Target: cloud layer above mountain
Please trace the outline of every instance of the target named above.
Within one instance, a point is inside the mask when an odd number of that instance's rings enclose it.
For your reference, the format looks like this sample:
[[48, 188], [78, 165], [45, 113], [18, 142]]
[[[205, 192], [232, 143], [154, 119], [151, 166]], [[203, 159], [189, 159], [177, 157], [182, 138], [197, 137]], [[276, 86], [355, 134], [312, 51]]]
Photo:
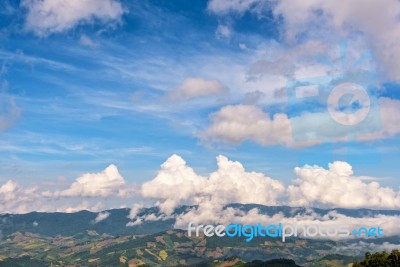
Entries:
[[[143, 183], [140, 188], [126, 182], [115, 165], [111, 165], [101, 172], [84, 174], [76, 179], [67, 189], [53, 191], [49, 190], [43, 191], [39, 186], [33, 187], [24, 187], [11, 180], [0, 186], [0, 194], [1, 212], [12, 212], [21, 213], [37, 209], [40, 203], [46, 203], [41, 210], [58, 210], [49, 204], [52, 199], [61, 199], [65, 198], [101, 201], [108, 198], [117, 198], [124, 199], [126, 205], [131, 205], [130, 199], [139, 196], [148, 204], [152, 203], [160, 208], [161, 212], [171, 215], [176, 208], [182, 205], [197, 205], [196, 213], [208, 212], [211, 214], [222, 210], [227, 204], [236, 203], [269, 205], [267, 206], [284, 205], [307, 207], [396, 209], [400, 208], [400, 192], [388, 187], [381, 186], [374, 177], [356, 176], [353, 172], [352, 166], [346, 162], [336, 161], [330, 164], [327, 169], [319, 166], [310, 166], [296, 167], [294, 171], [296, 178], [286, 187], [279, 179], [269, 177], [262, 173], [247, 171], [240, 162], [230, 160], [224, 156], [217, 156], [217, 170], [205, 176], [199, 175], [178, 155], [172, 155], [161, 166], [157, 174], [153, 179]], [[138, 203], [132, 211], [130, 217], [135, 218], [142, 205]]]
[[354, 175], [351, 165], [345, 162], [337, 161], [330, 163], [328, 169], [318, 166], [295, 167], [294, 171], [297, 178], [286, 187], [277, 179], [270, 178], [261, 173], [246, 171], [240, 162], [231, 161], [222, 155], [217, 157], [217, 170], [206, 177], [198, 175], [186, 163], [181, 157], [174, 155], [161, 165], [160, 171], [154, 179], [143, 184], [141, 189], [143, 197], [156, 199], [161, 211], [169, 214], [177, 207], [184, 204], [197, 205], [201, 208], [205, 206], [207, 210], [218, 209], [230, 203], [273, 205], [281, 205], [325, 207], [400, 209], [400, 192], [388, 187], [383, 187], [371, 177], [358, 176]]
[[193, 169], [187, 166], [185, 161], [177, 155], [172, 155], [166, 162], [161, 165], [161, 169], [153, 180], [147, 182], [142, 185], [142, 195], [146, 198], [150, 198], [159, 199], [159, 206], [163, 212], [169, 214], [178, 206], [184, 204], [199, 205], [202, 203], [211, 203], [219, 208], [230, 203], [254, 203], [266, 205], [277, 205], [277, 200], [283, 193], [285, 189], [283, 184], [279, 180], [274, 180], [260, 173], [246, 171], [241, 163], [232, 161], [223, 156], [218, 156], [217, 161], [218, 169], [207, 177], [203, 177], [196, 174]]

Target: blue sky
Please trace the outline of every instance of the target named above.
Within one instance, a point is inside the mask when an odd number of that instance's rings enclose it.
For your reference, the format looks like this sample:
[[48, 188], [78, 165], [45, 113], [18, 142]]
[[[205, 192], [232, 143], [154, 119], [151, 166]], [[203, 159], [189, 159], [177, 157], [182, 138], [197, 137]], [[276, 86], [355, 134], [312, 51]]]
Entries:
[[[345, 15], [325, 4], [315, 7], [315, 12], [296, 17], [286, 1], [171, 1], [132, 1], [102, 0], [98, 6], [91, 1], [73, 1], [65, 6], [52, 4], [51, 0], [26, 0], [20, 1], [3, 1], [0, 5], [0, 53], [1, 75], [0, 104], [0, 183], [12, 180], [24, 185], [38, 185], [58, 181], [57, 186], [65, 187], [82, 174], [100, 171], [114, 163], [127, 182], [138, 184], [153, 178], [164, 161], [173, 154], [178, 154], [201, 175], [215, 170], [215, 157], [221, 154], [240, 162], [249, 170], [265, 173], [287, 184], [294, 178], [293, 168], [307, 164], [326, 167], [328, 163], [339, 160], [349, 162], [358, 175], [375, 177], [383, 186], [398, 187], [399, 137], [400, 130], [395, 118], [382, 119], [400, 108], [398, 88], [400, 68], [394, 61], [400, 54], [396, 47], [397, 32], [385, 26], [386, 20], [377, 26], [388, 30], [385, 36], [360, 18], [346, 20], [357, 8], [349, 7]], [[356, 66], [355, 71], [367, 69], [376, 74], [376, 83], [372, 88], [371, 99], [386, 99], [385, 106], [379, 106], [379, 123], [347, 128], [327, 120], [326, 99], [318, 98], [314, 101], [288, 100], [286, 82], [300, 78], [329, 77], [324, 88], [331, 89], [335, 86], [333, 79], [336, 70], [320, 61], [325, 57], [338, 66], [342, 66], [343, 54], [353, 63], [369, 50], [372, 55], [363, 67]], [[322, 140], [310, 139], [308, 144], [296, 144], [293, 122], [301, 124], [303, 134], [321, 130]], [[350, 66], [341, 72], [353, 78]], [[393, 60], [382, 52], [392, 49]], [[348, 50], [339, 52], [344, 41]]]

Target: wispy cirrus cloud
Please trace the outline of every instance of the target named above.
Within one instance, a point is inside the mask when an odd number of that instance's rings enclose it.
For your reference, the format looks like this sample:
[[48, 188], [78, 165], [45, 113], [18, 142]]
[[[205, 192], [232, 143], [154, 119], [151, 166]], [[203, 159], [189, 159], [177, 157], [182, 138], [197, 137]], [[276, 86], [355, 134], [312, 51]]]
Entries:
[[15, 100], [15, 99], [6, 95], [2, 94], [0, 94], [0, 133], [6, 129], [12, 126], [16, 120], [21, 114], [21, 109], [16, 105]]

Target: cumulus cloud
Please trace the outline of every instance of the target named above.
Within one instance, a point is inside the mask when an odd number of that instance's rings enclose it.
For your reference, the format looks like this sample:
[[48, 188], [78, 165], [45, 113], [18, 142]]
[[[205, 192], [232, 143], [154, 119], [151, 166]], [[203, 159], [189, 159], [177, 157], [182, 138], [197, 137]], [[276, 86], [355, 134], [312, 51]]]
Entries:
[[153, 180], [144, 183], [141, 189], [142, 195], [147, 198], [155, 198], [164, 200], [159, 204], [162, 211], [169, 214], [172, 213], [174, 208], [186, 201], [190, 202], [192, 198], [199, 190], [206, 180], [206, 178], [196, 174], [192, 168], [188, 167], [183, 159], [177, 155], [172, 155], [168, 160], [161, 165], [161, 169]]
[[[249, 80], [258, 80], [262, 77], [266, 78], [281, 77], [286, 84], [289, 79], [320, 77], [329, 79], [339, 73], [352, 75], [353, 71], [375, 71], [376, 67], [383, 69], [386, 76], [395, 81], [400, 75], [400, 51], [397, 44], [400, 39], [399, 23], [400, 3], [394, 0], [386, 0], [380, 4], [375, 1], [352, 0], [339, 5], [321, 0], [307, 2], [283, 0], [277, 2], [253, 0], [227, 1], [213, 0], [208, 3], [208, 10], [218, 15], [224, 16], [234, 13], [242, 14], [247, 11], [259, 14], [267, 9], [283, 19], [282, 30], [287, 42], [283, 45], [272, 41], [266, 44], [257, 60], [248, 68]], [[341, 117], [337, 113], [335, 118], [326, 110], [313, 111], [307, 110], [300, 114], [289, 117], [283, 113], [269, 114], [255, 104], [264, 104], [257, 101], [244, 101], [245, 105], [228, 105], [211, 115], [209, 126], [197, 135], [206, 143], [225, 143], [236, 144], [246, 141], [251, 141], [263, 145], [308, 146], [329, 142], [345, 142], [349, 140], [370, 141], [393, 137], [400, 133], [400, 119], [396, 115], [400, 110], [400, 100], [381, 97], [379, 101], [380, 119], [374, 115], [375, 111], [369, 113], [366, 120], [356, 126], [355, 121], [359, 120], [367, 109], [363, 102], [361, 108], [350, 117], [348, 113]], [[342, 58], [344, 47], [333, 49], [332, 43], [336, 43], [347, 36], [351, 44], [345, 48], [346, 58]], [[275, 87], [275, 95], [286, 99], [285, 90], [281, 90], [288, 84]], [[375, 10], [380, 7], [384, 8], [382, 12], [387, 15], [382, 20]], [[334, 119], [342, 119], [342, 123], [355, 124], [352, 127], [343, 127]], [[371, 48], [373, 49], [372, 58], [364, 57]], [[377, 24], [370, 19], [377, 16]], [[300, 42], [296, 36], [303, 36]], [[276, 126], [276, 133], [270, 130]], [[355, 62], [363, 62], [356, 66]], [[325, 58], [318, 57], [325, 54]], [[381, 80], [382, 76], [377, 76]]]
[[[345, 162], [336, 161], [330, 164], [328, 169], [316, 166], [295, 167], [296, 178], [286, 189], [282, 183], [259, 173], [246, 171], [241, 163], [232, 161], [222, 156], [217, 157], [218, 169], [206, 176], [197, 175], [193, 169], [189, 167], [181, 157], [174, 155], [161, 165], [161, 169], [153, 180], [147, 182], [142, 185], [142, 194], [144, 198], [157, 200], [156, 204], [160, 209], [162, 215], [150, 214], [138, 217], [138, 210], [141, 206], [134, 207], [129, 226], [138, 225], [146, 221], [160, 220], [173, 217], [177, 220], [174, 225], [178, 228], [186, 228], [189, 222], [200, 224], [208, 223], [213, 224], [221, 223], [228, 224], [233, 222], [242, 223], [273, 223], [280, 222], [288, 224], [298, 224], [302, 225], [319, 224], [323, 226], [334, 225], [346, 225], [354, 229], [363, 226], [380, 226], [385, 229], [385, 235], [391, 236], [400, 235], [397, 225], [400, 221], [400, 216], [378, 215], [371, 215], [360, 218], [347, 216], [333, 210], [324, 215], [317, 213], [311, 208], [300, 214], [294, 213], [292, 217], [279, 213], [272, 216], [264, 214], [256, 208], [249, 211], [243, 210], [237, 207], [226, 207], [231, 203], [273, 205], [286, 205], [298, 207], [343, 208], [353, 208], [396, 209], [400, 208], [400, 192], [387, 187], [382, 187], [376, 181], [372, 181], [363, 176], [355, 176], [351, 165]], [[180, 214], [172, 213], [179, 205], [194, 205]]]
[[295, 173], [297, 178], [287, 189], [289, 199], [288, 204], [295, 206], [321, 206], [351, 208], [374, 208], [397, 209], [400, 207], [400, 192], [388, 187], [381, 187], [378, 182], [374, 181], [367, 183], [360, 177], [354, 176], [352, 166], [345, 162], [337, 161], [329, 165], [328, 169], [316, 166], [295, 167]]
[[258, 107], [253, 105], [230, 105], [224, 107], [219, 111], [215, 113], [211, 116], [211, 123], [207, 129], [199, 135], [202, 140], [209, 141], [219, 141], [231, 143], [239, 143], [248, 140], [250, 140], [263, 145], [272, 145], [279, 144], [288, 145], [293, 143], [289, 117], [285, 114], [276, 114], [271, 116], [263, 111]]
[[[0, 185], [0, 213], [25, 213], [34, 211], [45, 212], [74, 212], [82, 210], [89, 210], [97, 212], [104, 208], [108, 202], [114, 206], [118, 203], [121, 203], [122, 199], [126, 199], [133, 196], [136, 191], [133, 185], [126, 183], [115, 165], [110, 165], [104, 171], [97, 173], [86, 173], [79, 177], [66, 190], [49, 190], [48, 185], [26, 186], [21, 185], [14, 181], [10, 180]], [[68, 197], [68, 201], [64, 200]]]
[[88, 201], [84, 199], [75, 199], [71, 200], [66, 203], [58, 199], [58, 194], [53, 192], [45, 191], [40, 190], [40, 186], [24, 186], [12, 180], [9, 180], [0, 186], [0, 213], [7, 213], [18, 214], [31, 212], [35, 211], [40, 212], [74, 212], [82, 210], [86, 210], [99, 211], [102, 207], [102, 202], [93, 203], [93, 201]]
[[99, 212], [94, 220], [94, 223], [97, 223], [106, 219], [111, 215], [109, 212], [105, 211], [101, 212]]
[[175, 90], [169, 92], [167, 96], [169, 99], [174, 101], [187, 100], [212, 95], [223, 94], [227, 89], [217, 80], [212, 80], [196, 77], [191, 77], [193, 78], [188, 78], [183, 81]]
[[39, 197], [38, 188], [36, 187], [31, 187], [27, 188], [20, 186], [16, 181], [9, 180], [0, 186], [0, 213], [25, 213], [31, 211], [32, 205]]
[[[212, 114], [210, 118], [211, 122], [206, 129], [197, 135], [205, 143], [218, 143], [238, 144], [245, 141], [252, 141], [263, 146], [273, 145], [296, 146], [310, 146], [326, 142], [341, 142], [348, 141], [350, 137], [352, 140], [365, 141], [377, 140], [394, 136], [400, 134], [400, 118], [396, 115], [400, 110], [400, 101], [383, 97], [379, 99], [379, 110], [376, 115], [368, 116], [365, 120], [348, 127], [344, 126], [333, 120], [328, 111], [314, 112], [306, 112], [289, 118], [285, 113], [275, 113], [273, 116], [265, 112], [259, 107], [255, 105], [229, 105]], [[352, 116], [348, 116], [349, 120], [355, 120], [362, 116], [362, 111], [368, 107], [363, 106]]]
[[[128, 216], [131, 220], [129, 226], [139, 225], [145, 221], [164, 220], [175, 217], [177, 225], [182, 225], [189, 221], [206, 223], [223, 222], [231, 220], [240, 221], [240, 218], [257, 218], [257, 213], [247, 213], [241, 210], [225, 206], [232, 203], [257, 204], [272, 206], [281, 205], [328, 208], [349, 208], [400, 209], [400, 192], [388, 187], [383, 187], [372, 177], [356, 176], [351, 165], [345, 162], [336, 161], [330, 164], [327, 169], [317, 166], [296, 167], [294, 171], [297, 177], [286, 187], [278, 180], [273, 179], [262, 173], [247, 171], [240, 162], [232, 161], [222, 155], [217, 157], [217, 170], [205, 176], [198, 175], [179, 155], [173, 155], [164, 162], [155, 178], [142, 184], [141, 194], [148, 205], [151, 199], [160, 210], [160, 214], [139, 214], [145, 204], [141, 203], [134, 204]], [[83, 210], [100, 211], [104, 206], [99, 198], [115, 196], [120, 198], [122, 190], [126, 185], [115, 166], [111, 165], [102, 172], [84, 174], [75, 181], [68, 190], [60, 191], [40, 191], [39, 187], [24, 187], [10, 180], [0, 186], [0, 213], [24, 213], [32, 211], [49, 211], [72, 212]], [[182, 205], [189, 205], [193, 207], [178, 215], [174, 214], [175, 209]], [[108, 212], [98, 213], [95, 223], [109, 216]], [[383, 221], [384, 217], [374, 218], [371, 223]], [[70, 197], [69, 203], [65, 203], [61, 197]]]
[[67, 1], [59, 0], [23, 0], [21, 4], [23, 7], [27, 8], [27, 13], [25, 23], [25, 27], [39, 36], [45, 36], [52, 33], [62, 32], [71, 29], [77, 25], [83, 23], [93, 23], [94, 20], [105, 22], [119, 21], [124, 12], [124, 10], [120, 2], [113, 0], [71, 0]]
[[188, 167], [183, 159], [176, 155], [172, 155], [166, 162], [161, 165], [161, 169], [153, 180], [147, 182], [142, 185], [142, 195], [147, 198], [159, 199], [158, 205], [161, 211], [167, 214], [171, 214], [176, 207], [183, 204], [199, 205], [200, 204], [210, 202], [212, 206], [222, 207], [224, 205], [230, 203], [254, 203], [268, 205], [275, 205], [284, 191], [284, 186], [280, 181], [274, 180], [259, 173], [246, 171], [241, 163], [232, 161], [223, 156], [218, 156], [217, 161], [218, 169], [207, 177], [197, 175], [192, 168]]
[[71, 185], [68, 189], [61, 191], [55, 192], [54, 195], [64, 197], [75, 197], [79, 196], [84, 197], [106, 197], [115, 195], [120, 196], [124, 196], [130, 193], [127, 187], [125, 180], [120, 174], [117, 167], [111, 163], [106, 169], [99, 173], [88, 173], [84, 174], [76, 179]]
[[[175, 208], [181, 205], [196, 205], [188, 217], [205, 213], [204, 218], [222, 210], [226, 204], [235, 203], [247, 204], [251, 203], [267, 205], [287, 204], [291, 206], [311, 207], [348, 208], [367, 208], [396, 209], [400, 208], [400, 192], [388, 187], [381, 187], [377, 181], [371, 181], [371, 177], [355, 176], [351, 165], [345, 162], [337, 161], [330, 164], [328, 170], [318, 166], [295, 167], [294, 171], [297, 177], [286, 189], [281, 182], [268, 177], [260, 173], [246, 171], [241, 163], [232, 161], [223, 156], [217, 156], [218, 169], [205, 177], [198, 175], [181, 157], [174, 155], [161, 165], [161, 169], [155, 178], [143, 184], [141, 189], [143, 197], [158, 200], [156, 204], [160, 210], [168, 215], [172, 214]], [[135, 218], [142, 205], [138, 205], [133, 207], [131, 219]]]

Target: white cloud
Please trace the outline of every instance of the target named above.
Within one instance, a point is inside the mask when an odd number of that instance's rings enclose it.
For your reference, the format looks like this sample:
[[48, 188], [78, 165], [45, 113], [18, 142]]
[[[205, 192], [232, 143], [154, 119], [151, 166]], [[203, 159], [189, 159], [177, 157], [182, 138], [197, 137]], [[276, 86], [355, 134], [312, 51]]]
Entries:
[[25, 213], [30, 211], [33, 204], [37, 201], [39, 197], [38, 188], [36, 187], [32, 187], [26, 188], [21, 186], [14, 181], [9, 180], [0, 186], [0, 213]]
[[101, 212], [99, 212], [94, 220], [94, 223], [97, 223], [106, 219], [111, 215], [109, 212], [105, 211]]
[[192, 168], [188, 167], [183, 159], [176, 155], [172, 155], [166, 162], [161, 165], [161, 169], [153, 180], [147, 182], [142, 185], [142, 195], [146, 198], [151, 198], [160, 200], [157, 204], [163, 213], [171, 214], [177, 206], [185, 204], [204, 205], [206, 203], [215, 208], [220, 208], [224, 205], [230, 203], [255, 203], [267, 205], [274, 205], [278, 203], [277, 200], [284, 192], [284, 187], [281, 182], [267, 177], [260, 173], [252, 172], [246, 172], [241, 163], [232, 161], [223, 156], [217, 156], [218, 169], [207, 177], [197, 175]]
[[[334, 3], [329, 1], [315, 0], [309, 2], [280, 0], [274, 11], [276, 15], [283, 15], [285, 22], [286, 34], [290, 38], [302, 33], [313, 29], [312, 24], [316, 22], [321, 23], [335, 30], [337, 35], [361, 33], [373, 48], [376, 56], [387, 75], [397, 81], [400, 73], [400, 66], [399, 62], [400, 54], [400, 50], [397, 44], [400, 39], [400, 22], [398, 18], [400, 14], [400, 3], [395, 0], [384, 0], [379, 2], [372, 0], [355, 0], [338, 3]], [[379, 14], [375, 10], [380, 10]], [[334, 33], [328, 32], [332, 35]], [[323, 14], [322, 16], [317, 14]]]
[[133, 227], [139, 225], [143, 223], [143, 220], [140, 218], [139, 218], [134, 221], [129, 221], [126, 225], [126, 227]]
[[[334, 162], [326, 169], [316, 166], [307, 166], [295, 168], [296, 179], [286, 189], [282, 183], [261, 173], [246, 171], [241, 163], [232, 161], [223, 156], [217, 156], [218, 169], [206, 176], [199, 176], [180, 156], [172, 155], [162, 166], [156, 177], [142, 185], [142, 194], [145, 199], [155, 199], [158, 206], [164, 214], [146, 214], [142, 216], [137, 215], [144, 206], [140, 203], [134, 204], [128, 217], [133, 220], [127, 223], [127, 227], [139, 225], [146, 221], [154, 221], [165, 220], [172, 218], [176, 219], [175, 228], [186, 228], [189, 222], [200, 224], [210, 223], [214, 224], [219, 223], [225, 224], [232, 223], [261, 223], [266, 224], [280, 222], [284, 224], [310, 225], [317, 224], [322, 226], [335, 225], [346, 225], [353, 230], [359, 227], [374, 227], [379, 226], [384, 229], [385, 236], [399, 236], [400, 216], [378, 215], [371, 215], [360, 218], [347, 216], [332, 210], [323, 216], [308, 208], [305, 213], [297, 213], [291, 216], [286, 216], [280, 213], [271, 216], [263, 214], [257, 208], [246, 211], [231, 207], [226, 209], [225, 205], [232, 203], [275, 205], [287, 204], [292, 206], [391, 209], [400, 209], [400, 192], [387, 187], [382, 187], [376, 181], [369, 182], [362, 176], [355, 176], [351, 165], [345, 162]], [[61, 205], [53, 201], [57, 199], [57, 194], [49, 194], [44, 198], [38, 187], [23, 187], [10, 180], [0, 186], [0, 213], [23, 213], [31, 211], [48, 211], [75, 212], [81, 210], [100, 210], [103, 206], [99, 201], [94, 205], [85, 199], [78, 203], [65, 203]], [[101, 173], [93, 174], [86, 174], [77, 179], [78, 187], [73, 184], [70, 189], [74, 187], [77, 196], [85, 195], [106, 197], [111, 192], [118, 192], [119, 186], [111, 189], [108, 182], [116, 179], [118, 184], [123, 185], [121, 178], [115, 166], [111, 165]], [[172, 213], [176, 207], [184, 204], [197, 205], [181, 214], [177, 215]], [[108, 190], [99, 192], [91, 186], [82, 188], [85, 181], [91, 181]], [[110, 212], [99, 212], [93, 222], [97, 223], [109, 217]]]
[[75, 197], [79, 196], [86, 197], [106, 197], [116, 195], [123, 196], [130, 192], [126, 190], [126, 183], [124, 179], [120, 174], [116, 166], [112, 164], [103, 171], [99, 173], [87, 173], [77, 178], [71, 185], [68, 189], [61, 191], [55, 192], [55, 196], [68, 197]]
[[[397, 225], [400, 221], [400, 216], [377, 215], [372, 217], [356, 218], [346, 216], [333, 211], [324, 216], [314, 213], [297, 215], [293, 217], [286, 217], [280, 213], [273, 216], [262, 215], [256, 208], [248, 212], [231, 207], [226, 209], [225, 205], [232, 203], [272, 205], [287, 205], [291, 206], [333, 208], [353, 208], [396, 209], [400, 208], [400, 192], [387, 187], [382, 187], [375, 181], [366, 180], [364, 176], [357, 176], [353, 174], [352, 166], [345, 162], [334, 162], [326, 169], [316, 166], [309, 166], [294, 168], [297, 178], [286, 189], [281, 182], [272, 179], [260, 173], [252, 172], [247, 172], [239, 162], [233, 162], [222, 156], [217, 157], [218, 169], [206, 177], [197, 175], [192, 168], [188, 167], [185, 161], [177, 155], [173, 155], [163, 164], [157, 176], [152, 180], [142, 185], [142, 194], [144, 198], [157, 200], [156, 205], [169, 217], [177, 206], [186, 204], [196, 206], [179, 215], [174, 215], [176, 219], [176, 227], [186, 227], [189, 222], [202, 224], [207, 223], [228, 223], [237, 222], [247, 223], [270, 222], [297, 223], [301, 224], [320, 223], [325, 225], [344, 224], [354, 227], [379, 225], [385, 228], [385, 234], [392, 235], [400, 234]], [[153, 215], [137, 217], [137, 208], [133, 212], [135, 220], [131, 225], [137, 225], [149, 220], [156, 220], [165, 219], [165, 217]]]
[[113, 0], [71, 0], [67, 1], [59, 0], [23, 0], [21, 5], [28, 10], [25, 23], [25, 27], [39, 36], [45, 36], [52, 33], [62, 32], [71, 29], [81, 23], [92, 23], [96, 19], [103, 22], [119, 21], [124, 12], [124, 10], [120, 2]]
[[385, 0], [381, 1], [369, 0], [354, 0], [341, 2], [320, 0], [303, 1], [299, 0], [280, 0], [275, 2], [259, 0], [237, 0], [231, 1], [213, 0], [208, 3], [208, 9], [212, 12], [218, 15], [226, 15], [230, 13], [243, 13], [248, 11], [259, 14], [267, 9], [271, 10], [276, 18], [283, 18], [282, 31], [289, 43], [296, 43], [299, 36], [302, 36], [302, 40], [306, 39], [319, 40], [326, 42], [333, 42], [345, 38], [352, 38], [355, 36], [361, 36], [364, 41], [373, 49], [375, 57], [382, 71], [389, 79], [398, 81], [400, 76], [400, 48], [398, 44], [400, 40], [400, 3], [396, 0]]
[[297, 178], [287, 189], [289, 199], [288, 204], [295, 206], [321, 206], [351, 208], [373, 208], [396, 209], [400, 208], [400, 192], [388, 187], [381, 187], [378, 182], [374, 181], [367, 183], [363, 181], [362, 177], [353, 176], [352, 166], [345, 162], [337, 161], [329, 165], [329, 169], [325, 169], [317, 166], [307, 166], [294, 168]]
[[53, 192], [40, 190], [40, 186], [23, 186], [12, 180], [9, 180], [0, 186], [0, 213], [8, 213], [17, 214], [26, 213], [34, 211], [41, 212], [74, 212], [82, 210], [86, 210], [99, 211], [102, 207], [102, 202], [93, 203], [93, 201], [90, 202], [85, 199], [70, 199], [67, 203], [59, 200], [58, 197], [58, 192]]
[[[162, 215], [148, 214], [139, 218], [138, 214], [145, 204], [139, 203], [133, 205], [128, 217], [133, 220], [131, 224], [138, 224], [143, 221], [168, 219], [175, 209], [181, 205], [194, 205], [198, 207], [184, 213], [180, 220], [185, 221], [196, 218], [208, 223], [212, 218], [244, 216], [239, 210], [224, 209], [225, 205], [232, 203], [271, 205], [283, 205], [307, 207], [396, 209], [400, 209], [400, 192], [388, 187], [381, 186], [374, 177], [357, 176], [353, 174], [352, 166], [345, 162], [336, 161], [330, 164], [328, 169], [316, 166], [307, 166], [294, 168], [297, 177], [287, 188], [278, 180], [273, 179], [261, 173], [246, 171], [240, 162], [231, 161], [222, 155], [217, 157], [217, 170], [206, 176], [200, 176], [179, 156], [173, 155], [164, 162], [155, 178], [144, 183], [141, 188], [141, 194], [145, 201], [156, 200], [155, 205], [161, 209]], [[69, 189], [62, 191], [40, 191], [38, 187], [23, 187], [11, 180], [0, 186], [0, 213], [24, 213], [32, 211], [49, 211], [72, 212], [83, 210], [99, 211], [105, 206], [98, 199], [113, 196], [120, 197], [121, 188], [127, 187], [115, 166], [111, 165], [101, 173], [90, 173], [82, 175], [73, 183]], [[105, 218], [109, 215], [100, 213], [96, 221]], [[66, 203], [59, 196], [67, 196], [72, 198]]]
[[216, 36], [221, 39], [230, 39], [232, 35], [232, 30], [230, 26], [226, 25], [219, 24], [216, 30]]
[[135, 203], [130, 210], [130, 212], [128, 216], [128, 218], [132, 219], [136, 218], [138, 214], [144, 206], [142, 203]]
[[47, 184], [38, 184], [34, 186], [21, 185], [11, 179], [0, 185], [0, 213], [13, 213], [17, 214], [35, 211], [40, 212], [74, 212], [82, 210], [88, 210], [96, 212], [100, 211], [106, 207], [109, 208], [120, 206], [124, 206], [123, 200], [133, 196], [136, 191], [133, 185], [127, 184], [115, 165], [111, 165], [103, 171], [99, 173], [86, 173], [79, 177], [72, 183], [68, 189], [61, 190], [52, 186], [60, 186], [61, 184], [55, 183], [51, 185]]
[[211, 116], [211, 125], [203, 132], [199, 134], [200, 138], [207, 142], [209, 141], [214, 142], [216, 141], [232, 143], [236, 144], [248, 140], [250, 140], [263, 145], [272, 145], [279, 144], [288, 145], [293, 143], [291, 130], [290, 121], [286, 114], [276, 114], [272, 116], [262, 111], [259, 107], [252, 105], [230, 105], [224, 107], [219, 111], [215, 113]]
[[212, 80], [196, 77], [191, 77], [193, 78], [188, 78], [183, 81], [175, 90], [171, 91], [167, 95], [169, 99], [174, 101], [185, 100], [212, 95], [222, 94], [226, 92], [227, 89], [217, 80]]
[[[272, 145], [299, 146], [310, 146], [326, 142], [344, 142], [349, 140], [348, 138], [362, 142], [391, 137], [400, 134], [400, 119], [397, 115], [400, 111], [400, 101], [387, 98], [379, 98], [379, 108], [380, 116], [375, 116], [367, 117], [365, 122], [349, 127], [344, 127], [331, 119], [331, 115], [327, 111], [321, 112], [303, 112], [302, 114], [289, 118], [285, 113], [278, 113], [271, 115], [263, 111], [260, 107], [253, 105], [229, 105], [222, 108], [210, 116], [211, 122], [206, 129], [197, 135], [204, 143], [214, 143], [219, 142], [231, 144], [237, 144], [246, 141], [251, 141], [265, 146]], [[359, 110], [367, 108], [363, 106]]]
[[143, 183], [141, 191], [143, 196], [147, 198], [155, 198], [164, 200], [159, 205], [161, 210], [167, 213], [172, 213], [174, 208], [186, 201], [191, 201], [191, 199], [205, 182], [206, 178], [197, 175], [192, 168], [188, 167], [183, 159], [177, 155], [173, 155], [165, 162], [161, 165], [161, 169], [153, 180]]
[[[66, 190], [49, 190], [48, 185], [26, 186], [21, 185], [14, 181], [10, 180], [0, 185], [0, 213], [13, 213], [17, 214], [35, 211], [42, 212], [74, 212], [82, 210], [101, 211], [107, 203], [115, 207], [116, 203], [121, 203], [122, 200], [132, 196], [135, 191], [134, 187], [126, 183], [114, 165], [111, 165], [101, 173], [88, 173], [81, 176]], [[64, 199], [68, 196], [68, 202]]]
[[92, 48], [96, 47], [97, 45], [91, 38], [84, 34], [80, 36], [79, 43], [83, 45], [84, 46], [86, 46]]
[[157, 221], [171, 219], [175, 217], [172, 215], [167, 215], [163, 213], [159, 214], [149, 213], [151, 214], [146, 214], [139, 216], [138, 217], [138, 212], [141, 208], [139, 207], [142, 207], [142, 204], [135, 204], [131, 210], [129, 216], [127, 217], [133, 220], [129, 222], [125, 225], [128, 227], [136, 226], [142, 224], [143, 222], [150, 221]]

